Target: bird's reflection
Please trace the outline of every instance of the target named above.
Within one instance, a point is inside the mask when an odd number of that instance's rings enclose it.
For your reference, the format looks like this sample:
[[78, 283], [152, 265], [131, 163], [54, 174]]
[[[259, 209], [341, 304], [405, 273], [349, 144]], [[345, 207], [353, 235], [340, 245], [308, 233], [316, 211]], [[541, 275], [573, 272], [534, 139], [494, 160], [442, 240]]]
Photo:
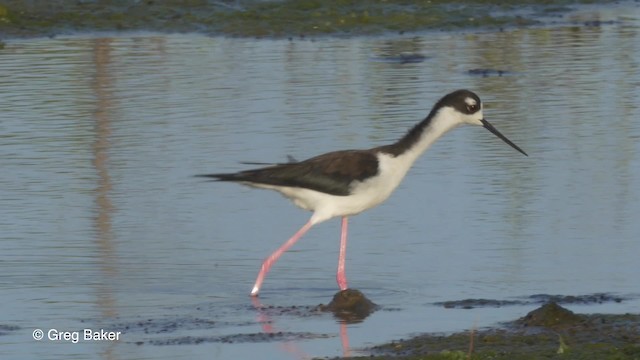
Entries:
[[[273, 322], [269, 313], [265, 311], [268, 307], [264, 306], [257, 297], [253, 296], [251, 298], [253, 307], [257, 310], [258, 315], [257, 320], [260, 324], [263, 332], [271, 334], [277, 332], [277, 329], [273, 326]], [[295, 342], [291, 341], [285, 341], [280, 343], [280, 345], [285, 352], [292, 354], [295, 359], [310, 359], [313, 357], [307, 354], [298, 347]]]
[[[361, 322], [379, 307], [367, 298], [361, 291], [354, 289], [345, 289], [337, 292], [330, 303], [326, 305], [320, 305], [308, 309], [309, 312], [331, 312], [338, 321], [339, 327], [339, 335], [341, 340], [343, 357], [351, 357], [347, 325]], [[271, 309], [271, 307], [263, 305], [257, 297], [251, 296], [252, 305], [257, 310], [257, 320], [261, 324], [263, 333], [273, 333], [277, 332], [270, 314], [266, 309]], [[299, 349], [294, 342], [287, 341], [281, 344], [286, 352], [294, 354], [295, 358], [303, 359], [312, 358]]]

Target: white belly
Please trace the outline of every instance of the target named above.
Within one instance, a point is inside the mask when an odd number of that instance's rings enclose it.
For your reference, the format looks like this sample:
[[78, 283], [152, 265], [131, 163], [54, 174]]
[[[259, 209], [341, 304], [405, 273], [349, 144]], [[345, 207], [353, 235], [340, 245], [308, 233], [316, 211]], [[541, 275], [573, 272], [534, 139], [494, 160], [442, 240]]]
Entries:
[[380, 171], [377, 176], [361, 182], [353, 183], [350, 196], [336, 196], [305, 188], [291, 187], [279, 187], [267, 185], [254, 185], [259, 187], [276, 190], [294, 202], [294, 204], [306, 210], [315, 212], [310, 220], [314, 223], [318, 223], [334, 217], [354, 215], [376, 206], [387, 199], [403, 179], [412, 163], [411, 159], [400, 159], [384, 154], [378, 154]]

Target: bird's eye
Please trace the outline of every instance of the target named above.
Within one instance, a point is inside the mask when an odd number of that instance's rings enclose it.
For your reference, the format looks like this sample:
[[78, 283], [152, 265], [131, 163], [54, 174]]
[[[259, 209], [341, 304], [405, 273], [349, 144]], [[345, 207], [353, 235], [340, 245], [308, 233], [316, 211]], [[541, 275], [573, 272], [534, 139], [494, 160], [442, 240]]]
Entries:
[[467, 105], [467, 109], [469, 113], [473, 113], [477, 111], [478, 110], [478, 106], [477, 104], [473, 104], [471, 105]]

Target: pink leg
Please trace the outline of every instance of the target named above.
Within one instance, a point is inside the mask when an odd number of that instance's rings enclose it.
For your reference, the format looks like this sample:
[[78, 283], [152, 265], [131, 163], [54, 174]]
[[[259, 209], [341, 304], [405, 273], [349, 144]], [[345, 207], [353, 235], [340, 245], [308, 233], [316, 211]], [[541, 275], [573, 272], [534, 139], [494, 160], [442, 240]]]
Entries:
[[345, 272], [346, 249], [347, 243], [348, 217], [344, 216], [342, 219], [341, 234], [339, 256], [337, 274], [337, 282], [339, 286], [340, 290], [347, 290], [347, 282]]
[[257, 296], [266, 275], [270, 269], [273, 264], [277, 261], [279, 257], [293, 245], [312, 227], [313, 223], [309, 221], [299, 230], [286, 242], [279, 248], [275, 251], [267, 258], [266, 258], [262, 264], [262, 266], [250, 295], [253, 296]]

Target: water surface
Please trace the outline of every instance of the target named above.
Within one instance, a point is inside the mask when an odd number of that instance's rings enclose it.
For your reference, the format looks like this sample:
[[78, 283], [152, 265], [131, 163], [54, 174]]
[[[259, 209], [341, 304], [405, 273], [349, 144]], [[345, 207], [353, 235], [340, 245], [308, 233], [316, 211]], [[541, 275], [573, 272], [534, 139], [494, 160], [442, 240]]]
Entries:
[[[575, 295], [605, 292], [631, 298], [619, 303], [569, 307], [576, 312], [638, 312], [640, 209], [640, 48], [638, 16], [598, 9], [581, 16], [615, 21], [592, 26], [564, 26], [477, 33], [427, 33], [420, 35], [306, 41], [230, 39], [191, 35], [126, 34], [9, 41], [0, 54], [0, 287], [3, 299], [0, 325], [19, 327], [0, 336], [2, 358], [74, 359], [251, 358], [277, 359], [358, 354], [358, 348], [424, 331], [444, 332], [487, 326], [522, 315], [534, 307], [520, 306], [468, 310], [446, 309], [433, 303], [471, 298], [515, 299], [541, 293]], [[470, 88], [483, 98], [486, 118], [531, 156], [524, 157], [481, 128], [464, 127], [448, 134], [425, 153], [386, 204], [351, 219], [347, 264], [348, 280], [384, 309], [360, 323], [341, 328], [331, 316], [266, 315], [256, 311], [248, 296], [262, 259], [303, 225], [310, 216], [275, 193], [192, 178], [192, 174], [244, 170], [240, 161], [275, 162], [306, 158], [335, 149], [364, 148], [393, 142], [424, 116], [439, 97], [458, 88]], [[270, 272], [259, 299], [264, 306], [310, 306], [329, 301], [334, 292], [340, 220], [332, 220], [314, 227]], [[267, 330], [311, 335], [270, 341], [154, 346], [150, 340], [260, 333]], [[31, 338], [35, 328], [74, 331], [87, 328], [126, 332], [120, 341], [69, 343]], [[424, 54], [424, 62], [375, 61], [403, 53]], [[503, 69], [503, 76], [472, 76], [470, 69]], [[158, 327], [138, 325], [150, 321]]]

